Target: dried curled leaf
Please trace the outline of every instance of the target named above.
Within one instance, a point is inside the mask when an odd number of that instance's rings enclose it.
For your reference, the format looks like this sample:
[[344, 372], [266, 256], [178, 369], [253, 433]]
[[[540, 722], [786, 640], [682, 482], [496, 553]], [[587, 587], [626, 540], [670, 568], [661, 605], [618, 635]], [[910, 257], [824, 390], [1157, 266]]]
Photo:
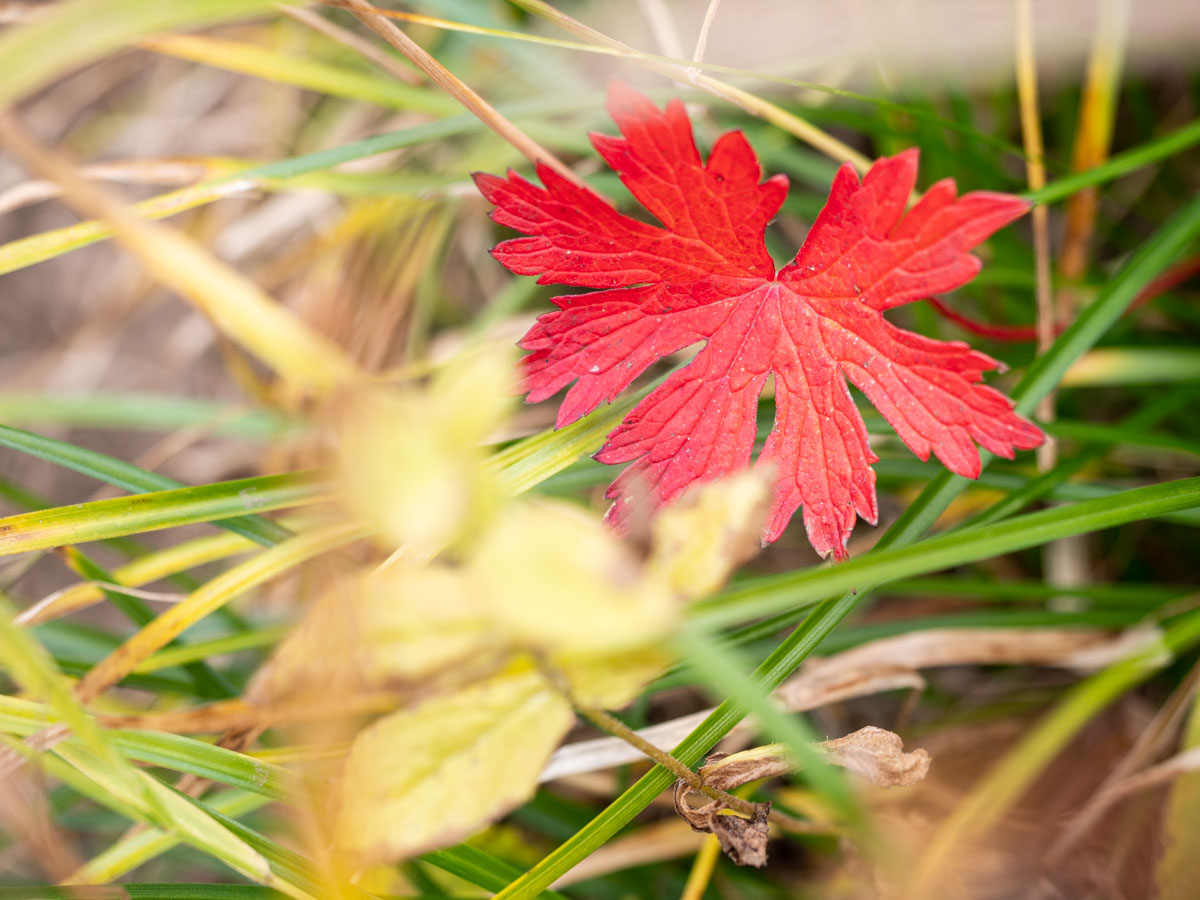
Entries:
[[[922, 749], [906, 753], [901, 738], [893, 732], [874, 726], [867, 726], [843, 737], [825, 741], [815, 745], [832, 763], [863, 777], [880, 787], [908, 786], [925, 779], [930, 763], [929, 753]], [[797, 771], [797, 767], [782, 745], [771, 744], [729, 755], [712, 755], [699, 773], [705, 785], [728, 792], [752, 781], [779, 776]]]
[[902, 739], [893, 732], [873, 726], [868, 726], [841, 738], [826, 741], [819, 745], [831, 762], [870, 780], [875, 785], [883, 787], [909, 786], [923, 780], [927, 775], [931, 760], [927, 751], [920, 749], [905, 753]]
[[[925, 779], [930, 763], [929, 754], [922, 748], [905, 754], [900, 736], [885, 729], [867, 726], [849, 735], [815, 745], [831, 762], [866, 778], [880, 787], [908, 786]], [[675, 810], [696, 831], [715, 834], [725, 852], [737, 865], [765, 866], [769, 803], [754, 804], [754, 816], [749, 819], [730, 813], [722, 800], [712, 799], [699, 806], [692, 806], [688, 801], [694, 789], [684, 781], [676, 781], [673, 793]], [[728, 792], [752, 782], [796, 772], [798, 767], [782, 745], [771, 744], [732, 754], [715, 753], [709, 756], [698, 774], [704, 787]]]
[[502, 675], [450, 694], [438, 696], [414, 708], [386, 716], [359, 734], [352, 746], [335, 792], [334, 837], [339, 852], [354, 865], [390, 862], [465, 838], [532, 795], [538, 772], [574, 720], [570, 705], [536, 672], [527, 669]]
[[736, 865], [760, 868], [767, 863], [767, 844], [771, 803], [754, 803], [754, 813], [750, 819], [728, 812], [721, 800], [711, 800], [698, 807], [691, 806], [688, 799], [693, 789], [685, 782], [681, 780], [674, 785], [673, 798], [676, 812], [697, 832], [713, 834], [718, 840], [723, 851]]

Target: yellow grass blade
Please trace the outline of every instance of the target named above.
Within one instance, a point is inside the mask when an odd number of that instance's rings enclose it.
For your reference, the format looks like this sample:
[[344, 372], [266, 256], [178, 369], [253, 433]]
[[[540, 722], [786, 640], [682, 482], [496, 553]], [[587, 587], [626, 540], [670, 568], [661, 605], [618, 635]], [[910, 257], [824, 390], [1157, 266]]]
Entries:
[[337, 549], [363, 537], [366, 531], [360, 525], [337, 523], [299, 535], [271, 548], [217, 576], [196, 590], [184, 601], [170, 608], [131, 637], [87, 673], [78, 683], [75, 693], [85, 704], [127, 675], [140, 663], [197, 622], [248, 590], [281, 574], [320, 554]]

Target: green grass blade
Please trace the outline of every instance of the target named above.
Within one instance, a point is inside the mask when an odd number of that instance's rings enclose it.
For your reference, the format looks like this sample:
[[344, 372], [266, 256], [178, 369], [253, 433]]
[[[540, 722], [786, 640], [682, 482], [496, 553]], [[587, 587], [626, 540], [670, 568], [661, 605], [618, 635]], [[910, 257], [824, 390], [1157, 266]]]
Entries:
[[181, 395], [118, 393], [86, 394], [20, 393], [0, 393], [0, 421], [10, 425], [35, 426], [46, 425], [156, 431], [172, 431], [185, 428], [207, 428], [213, 433], [259, 440], [278, 439], [304, 425], [271, 409], [242, 407]]
[[1026, 193], [1024, 197], [1036, 205], [1057, 202], [1084, 189], [1122, 177], [1132, 172], [1171, 157], [1200, 143], [1200, 118], [1178, 129], [1151, 141], [1113, 156], [1106, 162], [1082, 172], [1058, 179], [1038, 191]]
[[320, 502], [331, 497], [329, 485], [309, 472], [251, 478], [122, 497], [15, 515], [0, 520], [0, 555], [93, 541], [194, 523], [219, 521], [250, 509], [270, 510]]
[[871, 553], [831, 567], [805, 569], [782, 576], [768, 589], [758, 584], [751, 590], [731, 592], [713, 601], [702, 601], [693, 608], [693, 623], [710, 631], [729, 624], [775, 613], [796, 604], [804, 604], [839, 591], [872, 589], [893, 580], [916, 576], [1042, 544], [1072, 535], [1090, 532], [1162, 515], [1168, 511], [1200, 507], [1200, 477], [1137, 488], [1108, 497], [1040, 511], [995, 524], [967, 530], [956, 531], [911, 545]]
[[[111, 846], [91, 858], [66, 880], [72, 883], [102, 885], [115, 880], [177, 846], [180, 842], [174, 834], [157, 828], [146, 828], [132, 833], [128, 833]], [[228, 790], [212, 795], [206, 801], [212, 809], [226, 816], [237, 818], [262, 807], [271, 801], [266, 797], [238, 790]], [[283, 896], [267, 888], [246, 885], [258, 891], [268, 891], [271, 897]], [[218, 887], [235, 887], [232, 885], [212, 885]], [[5, 896], [0, 892], [0, 900]]]
[[[51, 438], [0, 424], [0, 446], [19, 451], [132, 492], [155, 492], [186, 488], [184, 484], [112, 457]], [[291, 536], [290, 531], [260, 516], [236, 516], [215, 524], [265, 546], [271, 546]]]
[[[183, 735], [135, 729], [110, 729], [103, 731], [104, 739], [110, 741], [126, 758], [198, 776], [274, 800], [295, 800], [291, 789], [292, 775], [288, 770], [271, 763]], [[67, 721], [62, 714], [49, 705], [19, 698], [0, 696], [0, 731], [19, 737], [28, 737], [55, 723]], [[72, 736], [66, 741], [79, 743], [81, 734], [94, 733], [99, 727], [90, 716], [81, 724], [77, 716], [72, 724]]]
[[[488, 890], [499, 890], [519, 875], [520, 871], [510, 864], [474, 846], [466, 844], [455, 847], [431, 852], [419, 857], [424, 861]], [[565, 900], [564, 896], [556, 891], [545, 890], [535, 896], [556, 900]]]

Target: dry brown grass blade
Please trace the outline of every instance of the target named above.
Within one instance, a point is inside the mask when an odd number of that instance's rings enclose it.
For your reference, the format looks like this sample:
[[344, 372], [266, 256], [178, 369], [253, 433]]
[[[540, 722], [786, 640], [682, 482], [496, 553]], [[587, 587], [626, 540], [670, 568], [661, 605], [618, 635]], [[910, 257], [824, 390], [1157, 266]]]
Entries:
[[325, 36], [357, 52], [396, 79], [412, 85], [420, 83], [420, 77], [370, 41], [355, 33], [308, 9], [295, 6], [282, 5], [278, 8], [283, 14]]
[[[210, 178], [228, 171], [228, 165], [220, 160], [173, 158], [157, 159], [130, 159], [82, 166], [77, 169], [78, 175], [90, 180], [159, 185], [184, 185]], [[0, 216], [28, 205], [62, 196], [62, 187], [54, 181], [32, 180], [17, 184], [0, 193]]]
[[[1160, 755], [1179, 730], [1190, 708], [1200, 682], [1200, 664], [1196, 664], [1158, 711], [1130, 749], [1111, 769], [1091, 800], [1076, 813], [1062, 828], [1046, 856], [1047, 865], [1054, 867], [1062, 864], [1067, 855], [1098, 822], [1106, 810], [1113, 804], [1138, 788], [1138, 770]], [[1143, 775], [1159, 767], [1143, 768]], [[1121, 787], [1131, 783], [1132, 788]]]
[[367, 691], [350, 698], [305, 699], [280, 703], [258, 703], [241, 698], [217, 702], [200, 707], [170, 712], [103, 716], [100, 720], [109, 728], [136, 728], [182, 734], [216, 733], [330, 721], [371, 715], [397, 708], [407, 696], [391, 691]]
[[512, 145], [532, 162], [542, 162], [575, 184], [585, 186], [582, 180], [567, 166], [552, 153], [531, 138], [493, 107], [468, 85], [448, 70], [366, 0], [344, 0], [340, 5], [349, 10], [362, 22], [401, 53], [434, 82], [461, 103], [485, 124]]
[[27, 778], [0, 778], [0, 819], [10, 836], [17, 839], [4, 848], [10, 860], [14, 855], [24, 856], [28, 862], [33, 863], [53, 881], [57, 881], [77, 869], [82, 863], [70, 841], [56, 828], [49, 807], [49, 797], [45, 785], [37, 784], [34, 775]]
[[[830, 657], [813, 659], [772, 695], [784, 707], [797, 713], [848, 699], [899, 689], [919, 689], [925, 684], [919, 673], [920, 669], [962, 665], [1044, 665], [1083, 671], [1095, 670], [1126, 656], [1132, 648], [1151, 638], [1145, 629], [1133, 629], [1117, 635], [1093, 629], [1061, 628], [980, 628], [976, 629], [933, 629], [877, 640]], [[603, 738], [572, 743], [557, 750], [540, 776], [543, 781], [638, 761], [642, 755], [620, 740]], [[669, 751], [712, 711], [704, 710], [638, 731], [640, 736], [656, 746]], [[746, 735], [752, 726], [744, 724], [730, 734]]]

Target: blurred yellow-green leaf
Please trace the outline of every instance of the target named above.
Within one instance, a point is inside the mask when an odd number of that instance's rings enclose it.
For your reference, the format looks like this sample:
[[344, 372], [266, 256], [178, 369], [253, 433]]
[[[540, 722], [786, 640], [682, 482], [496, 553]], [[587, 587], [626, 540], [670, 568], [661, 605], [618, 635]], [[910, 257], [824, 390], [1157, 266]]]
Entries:
[[537, 672], [528, 669], [508, 672], [460, 691], [435, 697], [413, 708], [385, 716], [361, 733], [353, 744], [337, 787], [333, 837], [340, 852], [357, 864], [392, 861], [464, 839], [530, 796], [542, 766], [573, 720], [570, 706]]

